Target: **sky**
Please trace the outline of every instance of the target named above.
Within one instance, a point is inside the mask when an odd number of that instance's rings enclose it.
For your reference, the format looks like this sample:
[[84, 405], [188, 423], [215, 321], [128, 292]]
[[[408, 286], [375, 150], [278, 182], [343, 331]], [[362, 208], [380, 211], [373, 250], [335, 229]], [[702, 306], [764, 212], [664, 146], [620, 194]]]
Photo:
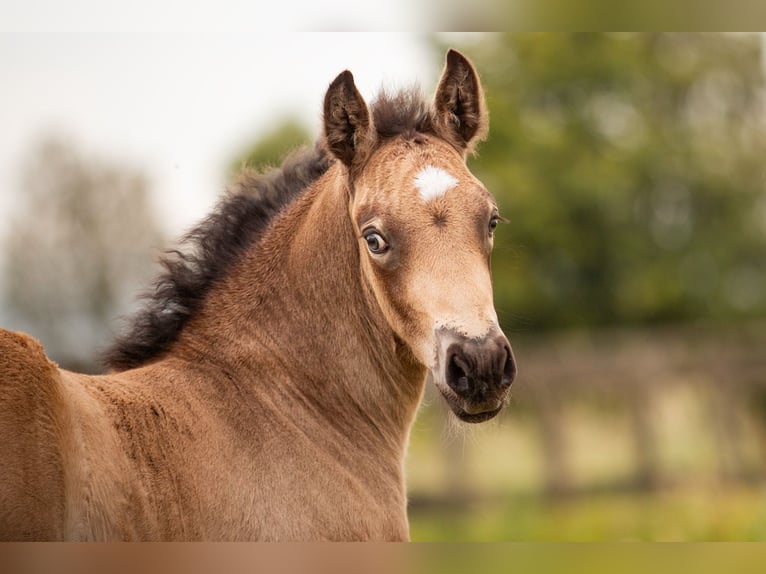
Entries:
[[0, 33], [0, 242], [21, 189], [21, 166], [39, 141], [51, 135], [67, 138], [84, 156], [128, 165], [148, 175], [156, 210], [169, 235], [176, 236], [204, 215], [225, 186], [225, 169], [233, 156], [288, 114], [296, 114], [317, 134], [320, 127], [322, 97], [328, 85], [339, 72], [350, 68], [363, 95], [370, 100], [381, 86], [406, 86], [418, 81], [429, 94], [441, 71], [441, 55], [434, 53], [423, 33], [277, 33], [170, 32], [53, 32]]

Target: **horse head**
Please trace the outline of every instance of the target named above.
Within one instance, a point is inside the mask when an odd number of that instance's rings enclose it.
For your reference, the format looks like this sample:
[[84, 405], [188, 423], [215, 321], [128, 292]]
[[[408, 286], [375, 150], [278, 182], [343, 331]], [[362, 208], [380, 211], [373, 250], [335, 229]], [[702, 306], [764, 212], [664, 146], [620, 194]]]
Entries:
[[429, 370], [433, 380], [453, 412], [463, 421], [480, 422], [494, 417], [502, 408], [517, 370], [510, 344], [501, 331], [493, 304], [490, 259], [496, 227], [502, 220], [493, 196], [468, 169], [465, 159], [486, 134], [488, 126], [486, 107], [479, 78], [469, 60], [451, 49], [432, 104], [413, 107], [418, 117], [404, 126], [396, 117], [397, 98], [368, 107], [356, 87], [350, 71], [342, 72], [329, 87], [324, 104], [325, 143], [330, 152], [346, 167], [349, 195], [349, 215], [358, 239], [361, 279], [397, 338], [417, 362]]

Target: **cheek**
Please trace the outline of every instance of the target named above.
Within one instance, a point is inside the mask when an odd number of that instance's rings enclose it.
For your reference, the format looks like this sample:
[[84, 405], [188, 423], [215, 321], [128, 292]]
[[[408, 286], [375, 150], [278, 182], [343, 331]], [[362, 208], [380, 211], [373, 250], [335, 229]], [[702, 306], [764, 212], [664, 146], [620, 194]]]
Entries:
[[406, 275], [401, 268], [392, 270], [380, 266], [369, 260], [369, 255], [364, 267], [377, 302], [390, 328], [407, 344], [418, 359], [425, 363], [430, 360], [422, 350], [429, 333], [430, 318], [418, 303], [420, 299], [414, 296], [412, 288], [408, 284]]

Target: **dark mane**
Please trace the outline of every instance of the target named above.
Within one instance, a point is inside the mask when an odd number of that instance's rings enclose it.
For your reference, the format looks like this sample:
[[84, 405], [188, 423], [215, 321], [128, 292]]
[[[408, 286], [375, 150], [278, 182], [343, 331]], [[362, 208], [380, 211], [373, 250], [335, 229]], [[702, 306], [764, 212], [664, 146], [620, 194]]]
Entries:
[[[245, 172], [236, 186], [221, 199], [213, 212], [183, 238], [178, 248], [167, 252], [160, 262], [164, 269], [149, 292], [144, 295], [145, 305], [129, 319], [126, 328], [103, 354], [103, 361], [109, 368], [120, 371], [139, 366], [162, 355], [176, 339], [187, 322], [199, 308], [213, 285], [221, 279], [246, 249], [256, 241], [278, 213], [327, 170], [333, 160], [320, 144], [310, 149], [304, 149], [290, 156], [281, 166], [262, 173]], [[379, 137], [384, 139], [400, 135], [410, 137], [431, 131], [428, 109], [418, 89], [414, 88], [393, 94], [381, 92], [370, 108]]]
[[145, 305], [130, 320], [127, 328], [104, 353], [103, 360], [107, 366], [115, 370], [123, 370], [139, 366], [165, 352], [189, 319], [198, 309], [212, 286], [223, 277], [232, 265], [252, 243], [256, 241], [274, 217], [279, 212], [329, 168], [332, 160], [319, 145], [311, 149], [303, 149], [289, 156], [280, 168], [273, 168], [263, 173], [244, 172], [237, 184], [219, 202], [214, 211], [184, 237], [178, 248], [167, 252], [160, 262], [164, 269], [149, 292], [144, 295]]

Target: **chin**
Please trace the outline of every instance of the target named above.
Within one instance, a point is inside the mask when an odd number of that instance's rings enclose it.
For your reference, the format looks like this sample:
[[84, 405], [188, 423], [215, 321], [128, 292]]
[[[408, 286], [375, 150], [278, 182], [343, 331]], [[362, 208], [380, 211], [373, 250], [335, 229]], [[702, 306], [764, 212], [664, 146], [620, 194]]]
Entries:
[[495, 409], [474, 414], [470, 414], [465, 411], [452, 409], [453, 413], [463, 422], [470, 423], [481, 423], [489, 420], [495, 417], [502, 409], [502, 405]]

